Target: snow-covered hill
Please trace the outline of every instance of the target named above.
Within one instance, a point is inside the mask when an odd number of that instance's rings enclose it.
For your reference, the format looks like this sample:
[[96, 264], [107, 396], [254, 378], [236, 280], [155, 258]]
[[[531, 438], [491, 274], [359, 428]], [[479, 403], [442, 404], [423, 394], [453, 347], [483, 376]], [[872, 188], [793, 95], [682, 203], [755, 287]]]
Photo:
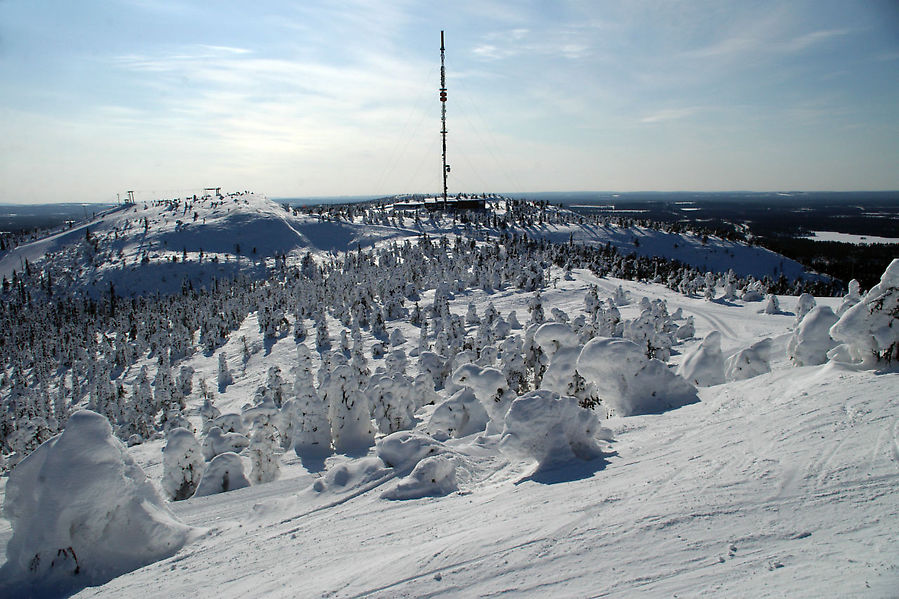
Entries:
[[[674, 259], [702, 271], [724, 272], [732, 269], [737, 276], [804, 278], [811, 278], [797, 262], [759, 247], [713, 237], [666, 232], [635, 225], [630, 227], [582, 222], [584, 218], [556, 207], [546, 207], [538, 217], [510, 221], [502, 226], [473, 226], [437, 212], [421, 219], [389, 217], [389, 213], [379, 219], [370, 218], [361, 207], [344, 220], [286, 209], [261, 195], [246, 193], [220, 197], [212, 196], [121, 206], [62, 232], [0, 253], [0, 276], [11, 277], [13, 271], [23, 272], [27, 262], [39, 269], [52, 266], [59, 274], [55, 279], [62, 292], [76, 291], [96, 296], [107, 293], [111, 282], [117, 294], [126, 296], [150, 292], [175, 293], [188, 280], [194, 285], [207, 285], [214, 278], [231, 278], [242, 272], [258, 278], [275, 257], [283, 256], [294, 260], [308, 252], [319, 254], [369, 247], [386, 240], [414, 239], [421, 235], [498, 236], [504, 232], [559, 243], [571, 241], [595, 247], [611, 246], [623, 254]], [[502, 217], [508, 213], [502, 199], [488, 203], [489, 211]]]
[[[362, 211], [344, 218], [294, 213], [256, 196], [244, 195], [193, 203], [123, 208], [61, 238], [17, 250], [56, 281], [56, 293], [107, 285], [134, 292], [178, 284], [251, 271], [260, 280], [225, 282], [212, 293], [130, 302], [65, 302], [36, 323], [19, 313], [24, 331], [3, 346], [8, 363], [0, 367], [0, 438], [16, 451], [0, 455], [18, 466], [1, 479], [0, 596], [395, 597], [450, 596], [844, 596], [893, 597], [899, 585], [899, 481], [898, 260], [868, 296], [853, 287], [845, 298], [761, 297], [752, 283], [739, 300], [731, 278], [710, 276], [685, 294], [664, 285], [598, 275], [619, 258], [580, 255], [567, 241], [625, 238], [613, 225], [601, 232], [551, 217], [530, 227], [555, 245], [484, 241], [485, 226], [445, 217]], [[88, 405], [105, 416], [76, 411], [74, 425], [43, 444], [49, 421]], [[637, 246], [683, 248], [691, 239], [648, 231]], [[696, 246], [764, 262], [764, 255], [714, 239]], [[46, 284], [39, 278], [33, 288], [9, 291], [9, 302], [27, 306]], [[297, 269], [275, 266], [292, 251]], [[17, 312], [0, 305], [5, 323]]]

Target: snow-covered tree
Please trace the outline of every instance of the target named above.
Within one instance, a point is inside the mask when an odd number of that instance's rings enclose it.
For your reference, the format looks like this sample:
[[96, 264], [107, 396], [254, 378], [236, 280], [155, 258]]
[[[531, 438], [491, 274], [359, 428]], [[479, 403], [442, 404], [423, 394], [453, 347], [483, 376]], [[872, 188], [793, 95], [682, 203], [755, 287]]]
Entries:
[[163, 452], [163, 487], [170, 498], [176, 501], [190, 498], [195, 492], [205, 469], [205, 463], [200, 446], [193, 433], [184, 428], [179, 427], [169, 431], [167, 435], [167, 442]]
[[878, 284], [871, 288], [858, 303], [847, 309], [830, 330], [831, 337], [844, 346], [840, 354], [850, 360], [864, 364], [879, 362], [889, 363], [899, 359], [899, 259], [894, 259], [884, 272]]

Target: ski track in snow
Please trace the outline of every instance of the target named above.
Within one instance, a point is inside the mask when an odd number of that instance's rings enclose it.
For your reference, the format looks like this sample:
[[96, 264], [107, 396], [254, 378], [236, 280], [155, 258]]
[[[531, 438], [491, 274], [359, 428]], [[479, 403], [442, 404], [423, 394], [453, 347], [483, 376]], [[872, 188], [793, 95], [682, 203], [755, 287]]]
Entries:
[[[527, 477], [519, 464], [499, 465], [459, 494], [397, 503], [380, 499], [381, 483], [318, 499], [302, 489], [306, 475], [232, 493], [183, 502], [175, 507], [184, 520], [210, 529], [178, 555], [117, 579], [100, 588], [83, 590], [78, 596], [136, 596], [144, 593], [225, 597], [242, 595], [351, 597], [520, 596], [735, 596], [890, 596], [899, 572], [894, 526], [899, 508], [894, 492], [899, 476], [896, 458], [896, 373], [875, 375], [824, 367], [789, 368], [782, 360], [773, 372], [753, 379], [701, 389], [701, 402], [664, 414], [607, 420], [615, 435], [607, 465], [581, 479], [577, 466], [557, 484], [542, 484]], [[885, 430], [890, 442], [878, 444], [876, 436]], [[216, 581], [216, 591], [207, 593], [209, 580]]]

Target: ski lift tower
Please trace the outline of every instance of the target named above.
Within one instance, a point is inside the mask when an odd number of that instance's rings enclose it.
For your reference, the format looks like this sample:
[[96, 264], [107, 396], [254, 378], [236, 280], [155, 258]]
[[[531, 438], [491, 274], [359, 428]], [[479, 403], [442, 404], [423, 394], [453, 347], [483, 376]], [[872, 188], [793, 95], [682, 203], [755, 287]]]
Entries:
[[447, 164], [446, 151], [446, 137], [447, 133], [446, 124], [446, 108], [447, 94], [444, 58], [445, 54], [444, 41], [444, 31], [441, 29], [441, 35], [440, 58], [441, 59], [439, 96], [441, 104], [441, 121], [442, 149], [443, 181], [443, 209], [446, 210], [447, 206], [447, 177], [451, 167]]

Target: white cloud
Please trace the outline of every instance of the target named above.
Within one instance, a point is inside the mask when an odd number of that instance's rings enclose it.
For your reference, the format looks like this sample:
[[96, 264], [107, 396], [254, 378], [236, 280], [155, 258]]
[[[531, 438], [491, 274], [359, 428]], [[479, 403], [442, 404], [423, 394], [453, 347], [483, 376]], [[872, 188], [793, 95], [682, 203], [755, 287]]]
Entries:
[[694, 115], [702, 110], [697, 107], [690, 107], [686, 108], [678, 108], [662, 109], [647, 115], [640, 119], [641, 122], [649, 124], [670, 121], [685, 119]]

